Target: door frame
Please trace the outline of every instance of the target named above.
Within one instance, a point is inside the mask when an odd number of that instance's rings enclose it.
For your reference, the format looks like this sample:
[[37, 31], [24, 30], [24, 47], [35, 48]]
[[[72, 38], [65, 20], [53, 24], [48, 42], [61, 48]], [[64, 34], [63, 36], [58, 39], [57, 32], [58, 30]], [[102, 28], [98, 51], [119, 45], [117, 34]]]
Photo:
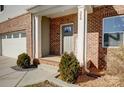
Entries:
[[[62, 42], [63, 38], [62, 27], [68, 25], [73, 25], [73, 37], [72, 35], [73, 41], [74, 41], [74, 23], [66, 23], [64, 24], [60, 24], [60, 55], [64, 54], [63, 53], [62, 49], [63, 51], [63, 44], [62, 46], [63, 43]], [[73, 46], [73, 51], [74, 49], [74, 43], [75, 42], [72, 42]]]

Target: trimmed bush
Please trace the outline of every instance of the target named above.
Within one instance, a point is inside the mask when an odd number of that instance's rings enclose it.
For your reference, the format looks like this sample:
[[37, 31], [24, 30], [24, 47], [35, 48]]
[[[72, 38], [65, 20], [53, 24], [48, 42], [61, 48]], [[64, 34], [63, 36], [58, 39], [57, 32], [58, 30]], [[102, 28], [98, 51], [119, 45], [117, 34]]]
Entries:
[[39, 59], [34, 58], [33, 61], [33, 66], [37, 68], [39, 64], [40, 64]]
[[31, 60], [29, 56], [27, 55], [29, 54], [23, 53], [19, 55], [17, 60], [17, 64], [19, 67], [26, 68], [30, 67], [30, 60]]
[[64, 53], [64, 54], [61, 59], [61, 61], [59, 65], [60, 78], [64, 81], [71, 83], [74, 83], [76, 80], [78, 75], [79, 67], [80, 69], [79, 63], [77, 59], [73, 53], [67, 54], [69, 53]]

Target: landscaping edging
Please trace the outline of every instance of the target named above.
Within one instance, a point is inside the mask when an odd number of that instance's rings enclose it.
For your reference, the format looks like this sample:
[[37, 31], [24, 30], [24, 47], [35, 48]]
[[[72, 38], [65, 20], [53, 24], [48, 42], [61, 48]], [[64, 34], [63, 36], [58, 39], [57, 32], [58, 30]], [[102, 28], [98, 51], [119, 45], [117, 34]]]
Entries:
[[48, 78], [48, 81], [52, 82], [56, 84], [61, 87], [80, 87], [80, 86], [73, 84], [68, 83], [61, 80], [62, 79], [54, 78], [60, 73], [57, 73], [53, 75], [53, 77]]

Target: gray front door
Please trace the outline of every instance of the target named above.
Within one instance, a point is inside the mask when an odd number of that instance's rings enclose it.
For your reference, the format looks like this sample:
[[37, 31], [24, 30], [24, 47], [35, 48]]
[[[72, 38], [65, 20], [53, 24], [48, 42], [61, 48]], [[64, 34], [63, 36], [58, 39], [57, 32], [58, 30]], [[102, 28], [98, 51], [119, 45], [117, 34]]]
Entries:
[[65, 52], [69, 53], [73, 51], [73, 24], [69, 24], [67, 25], [63, 25], [62, 28], [62, 52], [64, 53]]

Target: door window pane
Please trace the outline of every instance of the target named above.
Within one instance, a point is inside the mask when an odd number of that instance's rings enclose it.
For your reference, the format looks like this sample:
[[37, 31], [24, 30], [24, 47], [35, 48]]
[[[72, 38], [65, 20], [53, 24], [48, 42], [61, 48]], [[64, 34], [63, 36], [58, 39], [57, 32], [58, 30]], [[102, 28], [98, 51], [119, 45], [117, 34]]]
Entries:
[[63, 36], [72, 36], [73, 34], [73, 25], [72, 24], [70, 25], [66, 25], [62, 27], [63, 32]]

